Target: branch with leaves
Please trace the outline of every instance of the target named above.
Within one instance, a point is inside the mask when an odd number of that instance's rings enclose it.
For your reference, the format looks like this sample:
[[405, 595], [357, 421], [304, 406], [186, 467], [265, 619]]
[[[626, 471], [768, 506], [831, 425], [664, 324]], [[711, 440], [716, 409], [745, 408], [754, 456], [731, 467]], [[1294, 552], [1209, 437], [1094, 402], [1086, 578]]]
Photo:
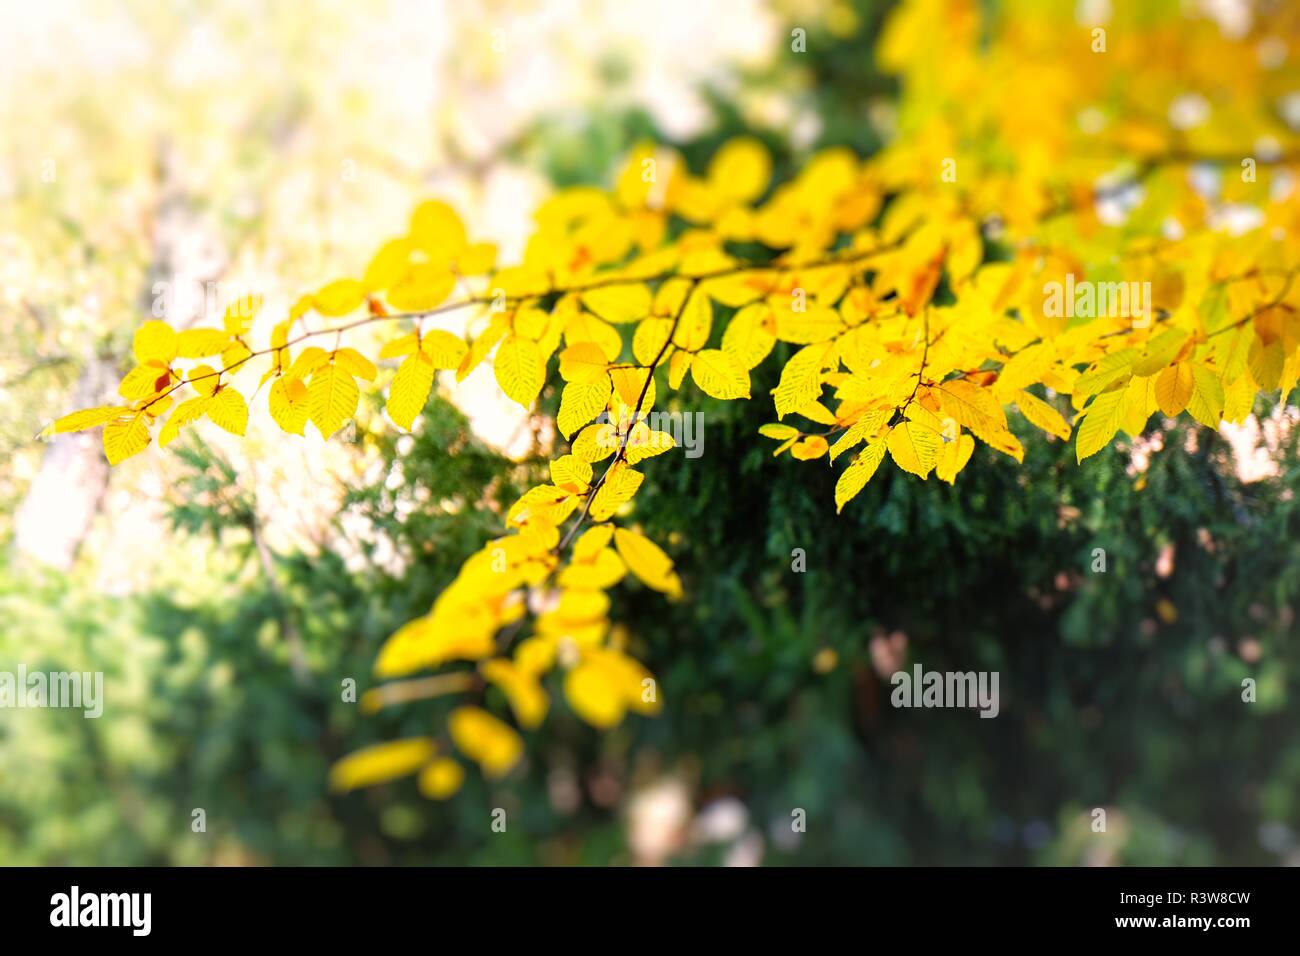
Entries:
[[[1150, 63], [1127, 40], [1107, 59], [1094, 59], [1082, 27], [984, 36], [977, 16], [949, 18], [933, 3], [903, 4], [881, 42], [880, 58], [904, 76], [899, 140], [865, 161], [843, 148], [816, 153], [791, 180], [772, 185], [772, 158], [756, 139], [730, 140], [697, 176], [670, 149], [640, 145], [610, 189], [567, 189], [542, 205], [522, 262], [500, 268], [492, 245], [471, 240], [457, 213], [439, 200], [418, 205], [405, 234], [384, 244], [358, 278], [339, 278], [301, 299], [272, 325], [266, 347], [249, 345], [259, 302], [235, 302], [219, 328], [174, 332], [164, 322], [145, 322], [135, 337], [136, 366], [122, 381], [123, 404], [77, 412], [54, 423], [56, 432], [104, 426], [105, 453], [114, 464], [146, 449], [157, 424], [159, 446], [202, 418], [242, 435], [250, 412], [234, 378], [259, 360], [270, 415], [286, 433], [333, 435], [357, 410], [360, 382], [379, 378], [377, 363], [342, 341], [347, 332], [385, 322], [398, 330], [375, 357], [398, 362], [387, 388], [387, 415], [398, 428], [413, 428], [441, 371], [459, 381], [488, 361], [504, 394], [529, 409], [550, 382], [560, 390], [556, 425], [567, 446], [550, 461], [550, 482], [531, 488], [505, 514], [506, 532], [469, 558], [426, 615], [401, 627], [379, 651], [371, 708], [449, 694], [475, 695], [450, 713], [445, 734], [381, 744], [344, 758], [333, 770], [333, 785], [346, 790], [418, 771], [423, 792], [440, 799], [458, 790], [465, 774], [453, 748], [495, 779], [511, 771], [525, 748], [519, 733], [543, 722], [558, 688], [574, 713], [600, 729], [661, 709], [659, 687], [610, 620], [608, 591], [629, 576], [675, 600], [686, 591], [671, 557], [634, 525], [642, 463], [676, 446], [649, 418], [665, 389], [727, 401], [751, 399], [750, 374], [782, 345], [789, 352], [771, 396], [777, 421], [759, 430], [800, 461], [849, 459], [835, 486], [835, 506], [842, 510], [889, 461], [914, 477], [954, 483], [980, 443], [1020, 463], [1025, 453], [1008, 413], [1091, 457], [1124, 432], [1138, 437], [1154, 415], [1189, 415], [1211, 429], [1247, 418], [1260, 392], [1290, 394], [1300, 378], [1299, 192], [1282, 177], [1297, 174], [1295, 138], [1253, 106], [1281, 81], [1244, 61], [1237, 43], [1189, 20], [1187, 42], [1212, 61], [1236, 63], [1246, 103], [1193, 136], [1154, 118], [1186, 65]], [[1234, 170], [1232, 144], [1245, 134], [1278, 142], [1275, 157], [1241, 164], [1241, 177], [1208, 198], [1187, 171], [1201, 157]], [[1113, 97], [1123, 111], [1109, 136], [1058, 122], [1024, 122], [1023, 115], [1073, 116]], [[1121, 221], [1105, 221], [1099, 204], [1120, 194], [1099, 184], [1119, 174], [1136, 197]], [[1251, 228], [1233, 231], [1221, 223], [1227, 205], [1255, 210]], [[1101, 309], [1060, 297], [1084, 285], [1110, 297]], [[498, 689], [516, 725], [494, 712], [486, 688]], [[434, 326], [453, 312], [465, 315], [464, 333]], [[1069, 81], [1046, 87], [1029, 79], [1062, 71]], [[985, 76], [988, 89], [971, 90], [969, 76]]]

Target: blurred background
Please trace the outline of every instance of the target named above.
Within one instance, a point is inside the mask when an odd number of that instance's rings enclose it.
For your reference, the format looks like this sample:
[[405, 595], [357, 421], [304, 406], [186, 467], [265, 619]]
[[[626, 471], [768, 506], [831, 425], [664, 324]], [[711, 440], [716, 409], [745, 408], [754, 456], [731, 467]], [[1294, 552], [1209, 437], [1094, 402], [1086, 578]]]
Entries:
[[[607, 182], [638, 141], [671, 143], [698, 172], [721, 141], [746, 131], [770, 146], [781, 179], [821, 146], [847, 145], [866, 156], [889, 135], [895, 84], [876, 70], [871, 50], [891, 3], [868, 0], [473, 2], [48, 2], [0, 7], [0, 669], [104, 671], [107, 703], [99, 720], [66, 710], [0, 710], [0, 862], [8, 864], [1131, 864], [1300, 864], [1300, 710], [1286, 686], [1300, 662], [1292, 631], [1300, 568], [1300, 462], [1292, 416], [1263, 407], [1260, 424], [1224, 435], [1183, 427], [1075, 466], [1073, 447], [1025, 431], [1025, 465], [982, 454], [957, 484], [875, 481], [839, 519], [832, 512], [834, 473], [774, 461], [753, 435], [772, 413], [764, 403], [706, 403], [705, 455], [687, 467], [657, 469], [639, 499], [638, 519], [672, 550], [694, 601], [669, 605], [641, 591], [613, 593], [638, 653], [670, 692], [663, 715], [598, 734], [559, 707], [505, 782], [471, 781], [449, 804], [426, 802], [411, 779], [339, 798], [326, 790], [329, 764], [367, 742], [428, 732], [438, 701], [363, 716], [338, 691], [346, 677], [366, 688], [378, 643], [428, 605], [545, 466], [532, 419], [500, 396], [487, 368], [434, 397], [413, 437], [386, 426], [373, 393], [348, 440], [284, 440], [261, 411], [242, 442], [208, 430], [107, 472], [96, 433], [35, 440], [46, 421], [110, 396], [160, 286], [257, 290], [276, 312], [329, 277], [356, 273], [421, 198], [443, 197], [510, 262], [529, 235], [531, 209], [558, 185]], [[929, 669], [1000, 671], [1001, 715], [890, 708], [888, 675], [917, 661]], [[198, 295], [168, 317], [181, 326], [219, 320]], [[776, 385], [771, 362], [755, 371], [755, 396]], [[490, 831], [493, 807], [508, 809], [507, 833]], [[806, 549], [808, 572], [789, 573], [792, 549]], [[1091, 574], [1094, 548], [1106, 549], [1108, 573]], [[1244, 677], [1258, 681], [1257, 702], [1241, 704]], [[1092, 832], [1093, 809], [1107, 810], [1107, 833]], [[806, 833], [791, 832], [793, 809], [806, 811]], [[193, 810], [204, 809], [207, 832], [191, 831]], [[815, 54], [790, 49], [797, 28]]]

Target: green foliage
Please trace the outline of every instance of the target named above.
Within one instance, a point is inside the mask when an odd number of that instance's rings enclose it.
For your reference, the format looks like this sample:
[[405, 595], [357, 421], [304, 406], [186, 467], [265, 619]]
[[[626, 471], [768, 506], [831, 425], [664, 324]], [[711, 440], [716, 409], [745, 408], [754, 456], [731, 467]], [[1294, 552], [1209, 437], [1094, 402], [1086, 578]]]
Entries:
[[[536, 476], [466, 439], [464, 419], [441, 402], [431, 406], [410, 449], [383, 435], [384, 477], [347, 501], [415, 560], [403, 572], [348, 571], [337, 556], [279, 555], [276, 574], [302, 632], [314, 677], [306, 688], [292, 678], [273, 593], [250, 582], [242, 512], [188, 502], [184, 527], [218, 531], [229, 566], [137, 598], [90, 597], [85, 582], [5, 578], [0, 668], [105, 670], [107, 709], [97, 721], [71, 711], [10, 711], [0, 726], [0, 857], [30, 863], [603, 863], [629, 860], [617, 798], [656, 770], [683, 773], [701, 799], [738, 796], [763, 830], [788, 828], [792, 808], [806, 810], [809, 829], [790, 850], [770, 845], [768, 860], [806, 863], [1079, 863], [1103, 848], [1125, 863], [1270, 863], [1278, 858], [1259, 844], [1263, 824], [1300, 824], [1296, 706], [1283, 689], [1298, 660], [1287, 639], [1299, 580], [1295, 447], [1284, 449], [1281, 476], [1242, 485], [1221, 442], [1197, 431], [1198, 453], [1184, 454], [1185, 429], [1169, 434], [1139, 488], [1116, 451], [1075, 466], [1068, 446], [1019, 430], [1030, 447], [1023, 468], [995, 461], [966, 473], [963, 489], [896, 478], [869, 485], [858, 506], [835, 518], [829, 468], [820, 490], [751, 441], [764, 416], [751, 402], [707, 404], [704, 453], [644, 492], [636, 515], [669, 545], [693, 600], [668, 606], [652, 592], [622, 588], [617, 618], [635, 623], [630, 650], [655, 666], [666, 705], [662, 717], [597, 736], [567, 711], [555, 715], [529, 749], [534, 765], [495, 785], [471, 777], [457, 801], [433, 805], [407, 780], [337, 799], [324, 787], [328, 765], [363, 742], [423, 733], [446, 716], [439, 700], [403, 705], [365, 719], [339, 692], [348, 676], [364, 691], [377, 644], [401, 622], [425, 610], [465, 557], [499, 528], [499, 510]], [[1000, 671], [1002, 707], [993, 721], [969, 711], [894, 709], [871, 652], [895, 630], [907, 633], [906, 667]], [[192, 489], [220, 487], [222, 463], [191, 446]], [[499, 805], [511, 815], [507, 834], [491, 834], [488, 814]], [[1088, 831], [1092, 807], [1108, 808], [1108, 835]], [[812, 663], [823, 648], [835, 650], [839, 664], [823, 674]], [[1241, 678], [1258, 680], [1258, 703], [1241, 702]], [[190, 813], [205, 808], [207, 834], [190, 832]], [[425, 503], [401, 521], [398, 501], [410, 495]], [[1157, 557], [1172, 544], [1173, 573], [1160, 577]], [[792, 549], [807, 550], [807, 572], [791, 572]], [[1106, 549], [1107, 572], [1092, 573], [1093, 548]], [[1165, 624], [1155, 606], [1164, 598], [1179, 616]], [[682, 859], [712, 862], [717, 854], [695, 850]], [[734, 472], [710, 466], [735, 454]]]
[[[1124, 471], [1127, 456], [1113, 452], [1077, 468], [1066, 446], [1018, 429], [1028, 448], [1024, 467], [996, 460], [970, 473], [962, 488], [895, 479], [869, 486], [860, 505], [834, 519], [829, 468], [819, 489], [797, 481], [746, 438], [764, 419], [719, 402], [708, 409], [706, 456], [646, 493], [640, 514], [654, 533], [685, 529], [674, 556], [696, 601], [655, 617], [648, 607], [623, 610], [624, 619], [656, 621], [642, 654], [658, 668], [670, 705], [649, 734], [658, 746], [701, 755], [702, 791], [740, 795], [759, 819], [786, 827], [791, 807], [804, 807], [813, 824], [793, 860], [807, 862], [952, 863], [1083, 862], [1092, 807], [1110, 808], [1111, 820], [1145, 820], [1177, 838], [1144, 839], [1146, 823], [1103, 845], [1124, 863], [1277, 862], [1257, 840], [1264, 822], [1297, 824], [1295, 710], [1284, 681], [1300, 662], [1288, 639], [1300, 576], [1296, 547], [1296, 442], [1282, 450], [1282, 475], [1247, 485], [1236, 479], [1225, 443], [1201, 429], [1199, 453], [1186, 456], [1187, 428], [1171, 431], [1141, 483]], [[1002, 708], [996, 720], [979, 719], [973, 711], [894, 709], [889, 684], [871, 662], [897, 630], [907, 634], [906, 668], [1000, 671]], [[821, 648], [833, 648], [841, 663], [829, 674], [817, 674], [812, 661]], [[1249, 676], [1258, 683], [1258, 702], [1243, 703], [1241, 681]], [[744, 456], [737, 472], [708, 467], [732, 454]], [[807, 550], [807, 572], [790, 571], [795, 548]], [[1159, 554], [1173, 547], [1173, 571], [1162, 577]], [[1106, 573], [1092, 572], [1096, 547], [1106, 549]], [[1158, 605], [1166, 600], [1178, 618], [1164, 621]]]

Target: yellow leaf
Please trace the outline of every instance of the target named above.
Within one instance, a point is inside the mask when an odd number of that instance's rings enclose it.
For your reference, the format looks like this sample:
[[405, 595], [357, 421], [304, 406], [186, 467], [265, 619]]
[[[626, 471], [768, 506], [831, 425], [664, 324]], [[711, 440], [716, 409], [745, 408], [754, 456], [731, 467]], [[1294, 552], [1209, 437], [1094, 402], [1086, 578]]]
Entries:
[[1074, 383], [1072, 399], [1076, 408], [1081, 408], [1088, 398], [1103, 391], [1116, 382], [1130, 375], [1134, 363], [1140, 356], [1140, 352], [1135, 348], [1126, 348], [1104, 356], [1088, 371], [1078, 377]]
[[974, 439], [969, 435], [963, 433], [956, 438], [946, 441], [942, 446], [939, 452], [935, 468], [935, 474], [941, 480], [954, 485], [956, 475], [966, 466], [974, 450]]
[[417, 771], [436, 755], [438, 749], [431, 738], [409, 738], [374, 745], [347, 755], [334, 764], [329, 773], [330, 787], [336, 792], [346, 792], [354, 789], [388, 782]]
[[[871, 439], [885, 425], [892, 414], [892, 408], [877, 408], [866, 411], [850, 426], [830, 448], [830, 461], [834, 461], [839, 455], [866, 439]], [[772, 434], [768, 437], [778, 437]]]
[[887, 443], [883, 440], [870, 444], [857, 455], [837, 481], [835, 492], [835, 499], [838, 514], [842, 510], [845, 504], [858, 494], [875, 473], [884, 457]]
[[1189, 362], [1179, 362], [1167, 368], [1157, 376], [1155, 387], [1155, 395], [1157, 403], [1163, 413], [1170, 417], [1175, 417], [1185, 408], [1192, 395], [1195, 384], [1195, 379]]
[[85, 430], [104, 424], [118, 417], [123, 413], [128, 411], [128, 406], [103, 406], [75, 412], [57, 419], [48, 430], [54, 433], [73, 432]]
[[608, 362], [603, 351], [594, 342], [579, 342], [561, 351], [559, 359], [559, 370], [564, 381], [587, 384], [604, 380]]
[[659, 455], [676, 447], [676, 440], [666, 432], [651, 429], [643, 422], [638, 422], [631, 430], [626, 447], [626, 460], [633, 466], [645, 459]]
[[[614, 454], [620, 444], [616, 430], [610, 422], [601, 422], [587, 427], [577, 426], [583, 429], [572, 442], [571, 453], [581, 459], [590, 463], [598, 462]], [[591, 388], [591, 386], [570, 385], [566, 387], [566, 392], [572, 388]], [[600, 408], [604, 408], [603, 398]]]
[[287, 433], [303, 435], [309, 412], [308, 389], [299, 379], [280, 378], [275, 381], [270, 388], [268, 400], [269, 410], [274, 421]]
[[1241, 374], [1227, 389], [1225, 395], [1225, 406], [1223, 414], [1224, 420], [1236, 424], [1242, 423], [1252, 411], [1257, 393], [1255, 383], [1249, 374]]
[[776, 328], [776, 338], [782, 341], [800, 344], [806, 344], [822, 342], [835, 337], [847, 329], [839, 315], [835, 310], [813, 303], [807, 303], [804, 309], [797, 311], [785, 304], [773, 309]]
[[793, 413], [809, 419], [813, 422], [833, 427], [839, 423], [836, 417], [821, 401], [813, 400], [794, 409]]
[[710, 348], [696, 353], [691, 364], [692, 377], [701, 390], [712, 397], [720, 399], [750, 398], [750, 384], [748, 374], [734, 354]]
[[634, 413], [644, 413], [653, 407], [656, 395], [652, 369], [620, 367], [609, 370], [609, 378], [614, 387], [615, 394], [627, 411], [617, 420], [630, 419]]
[[1221, 381], [1229, 387], [1238, 380], [1246, 369], [1251, 348], [1255, 335], [1253, 328], [1244, 324], [1242, 327], [1219, 337], [1215, 353], [1215, 360], [1221, 370]]
[[520, 669], [507, 659], [496, 658], [480, 664], [480, 670], [486, 680], [500, 688], [504, 694], [521, 727], [531, 729], [540, 725], [549, 707], [549, 699], [534, 674]]
[[1076, 444], [1076, 460], [1080, 462], [1105, 447], [1115, 435], [1120, 426], [1120, 407], [1123, 396], [1123, 388], [1117, 388], [1096, 396], [1088, 407], [1082, 423], [1077, 429]]
[[580, 535], [573, 544], [572, 553], [573, 560], [578, 561], [590, 560], [599, 552], [606, 548], [612, 540], [614, 529], [613, 525], [598, 525], [589, 528]]
[[152, 361], [167, 363], [177, 355], [178, 339], [177, 333], [165, 322], [158, 320], [150, 320], [142, 324], [134, 333], [133, 352], [137, 362], [142, 365]]
[[252, 352], [246, 345], [236, 342], [222, 352], [221, 357], [223, 370], [234, 371], [252, 357]]
[[112, 466], [146, 449], [149, 442], [148, 424], [144, 414], [138, 412], [132, 417], [115, 419], [106, 423], [103, 430], [103, 445], [107, 459]]
[[544, 372], [541, 356], [536, 343], [512, 334], [499, 345], [493, 365], [496, 380], [506, 395], [526, 408], [535, 400], [544, 383]]
[[327, 364], [313, 373], [308, 388], [309, 417], [324, 438], [329, 438], [348, 420], [354, 415], [359, 401], [359, 390], [352, 376], [345, 370], [337, 365]]
[[551, 461], [549, 467], [552, 482], [558, 486], [564, 487], [575, 493], [582, 493], [590, 483], [594, 474], [591, 464], [570, 454]]
[[1059, 412], [1049, 404], [1031, 393], [1021, 390], [1015, 397], [1017, 407], [1029, 422], [1047, 433], [1068, 441], [1072, 430]]
[[376, 292], [389, 288], [404, 274], [409, 264], [412, 245], [408, 239], [403, 238], [389, 241], [383, 245], [369, 263], [361, 281], [365, 291]]
[[554, 666], [557, 647], [554, 638], [539, 636], [535, 636], [526, 639], [519, 644], [515, 652], [515, 662], [522, 670], [539, 675], [547, 672]]
[[773, 391], [778, 416], [782, 417], [819, 398], [821, 390], [821, 374], [827, 359], [833, 351], [833, 345], [829, 343], [820, 343], [807, 346], [797, 352], [785, 365], [778, 386]]
[[963, 219], [956, 227], [950, 241], [947, 263], [951, 283], [956, 287], [961, 286], [975, 271], [983, 259], [983, 245], [978, 226], [969, 219]]
[[658, 698], [656, 685], [647, 669], [634, 659], [611, 647], [592, 647], [584, 650], [583, 659], [604, 669], [613, 685], [620, 691], [628, 708], [644, 715], [656, 715], [662, 708], [662, 703]]
[[243, 335], [249, 330], [263, 303], [262, 295], [246, 295], [236, 299], [229, 304], [223, 316], [223, 327], [231, 337]]
[[181, 428], [202, 417], [207, 411], [208, 404], [212, 401], [210, 397], [202, 395], [181, 403], [171, 414], [161, 430], [158, 439], [160, 447], [166, 447], [177, 437]]
[[595, 663], [583, 662], [569, 671], [565, 676], [564, 685], [565, 696], [575, 713], [590, 725], [599, 729], [607, 729], [615, 726], [622, 721], [627, 709], [626, 701], [622, 692], [611, 680], [609, 674]]
[[208, 400], [207, 415], [218, 426], [233, 434], [242, 436], [246, 429], [248, 414], [246, 402], [240, 393], [229, 387], [224, 387]]
[[676, 331], [673, 336], [673, 344], [686, 351], [696, 352], [705, 347], [710, 336], [712, 325], [712, 303], [706, 294], [697, 287], [690, 295], [681, 313]]
[[1267, 343], [1261, 338], [1255, 337], [1249, 346], [1248, 355], [1248, 367], [1254, 380], [1262, 390], [1270, 391], [1279, 387], [1286, 357], [1282, 342], [1276, 341]]
[[[703, 282], [701, 286], [711, 299], [729, 307], [740, 308], [753, 303], [770, 292], [776, 280], [775, 274], [755, 269], [747, 269], [742, 272], [732, 275], [724, 275]], [[726, 227], [735, 226], [752, 231], [753, 221], [747, 214], [737, 215], [737, 211], [731, 211]]]
[[420, 341], [417, 333], [411, 332], [397, 339], [385, 343], [381, 348], [378, 356], [380, 360], [410, 355], [420, 349]]
[[319, 347], [312, 346], [303, 350], [292, 364], [289, 370], [286, 374], [288, 378], [300, 380], [304, 379], [322, 367], [329, 363], [329, 354]]
[[573, 493], [566, 489], [551, 485], [535, 486], [525, 493], [507, 512], [507, 525], [514, 527], [539, 520], [552, 524], [557, 524], [565, 519], [576, 507], [577, 501]]
[[730, 140], [719, 149], [709, 164], [707, 176], [710, 187], [732, 200], [745, 203], [751, 202], [764, 192], [771, 175], [771, 158], [765, 146], [754, 137], [738, 137]]
[[799, 430], [791, 426], [783, 424], [771, 423], [759, 427], [759, 434], [772, 439], [783, 441], [790, 438], [795, 438], [799, 437]]
[[561, 402], [557, 417], [557, 426], [566, 440], [603, 411], [607, 404], [611, 389], [609, 381], [596, 381], [588, 383], [571, 382], [565, 386], [561, 394]]
[[893, 460], [899, 467], [924, 479], [928, 477], [936, 462], [941, 435], [931, 429], [912, 421], [903, 421], [891, 429], [887, 441], [887, 446]]
[[722, 350], [733, 355], [746, 371], [753, 369], [765, 359], [775, 345], [776, 339], [773, 329], [775, 323], [771, 308], [766, 303], [754, 303], [741, 309], [729, 322], [722, 341]]
[[639, 533], [621, 528], [615, 528], [614, 542], [619, 554], [630, 571], [647, 586], [655, 590], [672, 595], [680, 594], [681, 586], [677, 575], [673, 570], [673, 562], [657, 544]]
[[365, 301], [365, 289], [361, 282], [351, 279], [338, 279], [326, 285], [313, 294], [313, 306], [320, 315], [327, 317], [337, 317], [347, 315], [359, 307]]
[[426, 353], [418, 352], [409, 356], [401, 363], [391, 385], [386, 407], [389, 417], [401, 428], [410, 430], [416, 416], [423, 410], [431, 390], [435, 372], [434, 365]]
[[418, 788], [423, 795], [432, 799], [444, 800], [455, 794], [462, 786], [465, 774], [464, 770], [458, 762], [448, 757], [440, 757], [427, 765], [420, 773], [418, 779]]
[[1195, 420], [1208, 427], [1218, 429], [1224, 408], [1225, 398], [1223, 387], [1216, 374], [1206, 366], [1196, 363], [1192, 368], [1194, 383], [1193, 392], [1186, 408]]
[[480, 765], [485, 776], [492, 778], [501, 778], [515, 765], [522, 753], [523, 745], [519, 735], [510, 727], [481, 708], [473, 707], [460, 707], [452, 712], [448, 721], [448, 730], [453, 741], [459, 750]]
[[1148, 420], [1157, 407], [1155, 396], [1155, 376], [1150, 375], [1141, 377], [1135, 375], [1123, 389], [1123, 397], [1119, 406], [1120, 427], [1132, 437], [1137, 437], [1144, 431]]
[[675, 352], [669, 361], [668, 385], [672, 389], [679, 389], [689, 368], [692, 363], [693, 355], [687, 352]]
[[220, 373], [208, 365], [199, 365], [189, 370], [186, 376], [186, 382], [200, 394], [210, 396], [215, 394], [220, 385]]
[[582, 304], [606, 321], [617, 324], [635, 322], [649, 315], [651, 311], [652, 297], [650, 290], [644, 284], [637, 283], [625, 285], [611, 285], [590, 290], [581, 294]]
[[625, 564], [611, 548], [603, 548], [587, 559], [580, 560], [575, 546], [574, 561], [562, 571], [558, 579], [561, 586], [566, 588], [595, 589], [601, 590], [614, 586], [624, 577], [627, 571]]
[[186, 358], [198, 358], [221, 354], [230, 344], [230, 337], [225, 331], [216, 329], [192, 329], [181, 332], [177, 338], [176, 356]]
[[600, 591], [575, 589], [562, 591], [559, 604], [550, 614], [554, 620], [569, 624], [586, 623], [603, 620], [608, 613], [610, 605], [610, 598]]
[[468, 352], [468, 347], [463, 339], [444, 330], [433, 330], [426, 333], [420, 343], [420, 348], [431, 360], [435, 369], [458, 369]]
[[605, 355], [606, 359], [610, 362], [617, 360], [623, 348], [623, 341], [617, 330], [610, 325], [594, 315], [582, 312], [576, 312], [564, 323], [564, 341], [571, 346], [581, 342], [591, 342], [596, 344]]
[[655, 364], [665, 351], [672, 329], [672, 320], [661, 318], [647, 318], [638, 324], [633, 337], [633, 354], [639, 364], [647, 366]]
[[1002, 436], [1007, 430], [1007, 421], [1000, 403], [993, 393], [972, 382], [960, 379], [944, 382], [933, 389], [938, 395], [943, 412], [951, 417], [977, 437], [993, 445], [999, 444], [996, 436]]
[[523, 305], [517, 309], [514, 316], [513, 325], [516, 334], [533, 341], [538, 341], [543, 335], [551, 324], [551, 316], [543, 309], [530, 305]]
[[356, 350], [351, 348], [344, 348], [336, 351], [333, 355], [334, 362], [343, 368], [354, 377], [372, 381], [377, 377], [378, 371], [372, 362]]
[[820, 436], [810, 436], [792, 446], [791, 453], [793, 457], [799, 460], [814, 460], [826, 454], [829, 446], [824, 437]]
[[615, 512], [635, 495], [643, 480], [643, 475], [620, 462], [612, 468], [608, 478], [593, 497], [590, 515], [594, 521], [602, 521], [612, 517]]
[[447, 261], [463, 252], [467, 245], [466, 229], [457, 213], [446, 203], [436, 200], [430, 200], [420, 204], [413, 212], [409, 230], [411, 240], [433, 259]]
[[482, 275], [491, 271], [496, 262], [497, 250], [496, 244], [481, 242], [469, 244], [457, 257], [456, 262], [457, 269], [462, 275], [473, 276]]
[[401, 278], [391, 286], [387, 294], [387, 302], [397, 309], [410, 313], [421, 313], [431, 311], [446, 301], [455, 286], [455, 275], [443, 265], [426, 262], [411, 266]]
[[1054, 349], [1048, 343], [1038, 343], [1025, 348], [1009, 359], [1002, 368], [996, 383], [997, 389], [1003, 393], [1022, 389], [1028, 385], [1037, 383], [1054, 363], [1055, 359]]
[[122, 380], [119, 386], [119, 394], [128, 399], [145, 398], [156, 394], [169, 386], [171, 382], [171, 374], [167, 366], [151, 359], [150, 363], [133, 368]]
[[[1186, 329], [1170, 328], [1160, 333], [1146, 343], [1139, 358], [1133, 364], [1132, 371], [1135, 376], [1153, 376], [1169, 366], [1179, 354], [1190, 335]], [[1244, 363], [1244, 352], [1242, 358]]]

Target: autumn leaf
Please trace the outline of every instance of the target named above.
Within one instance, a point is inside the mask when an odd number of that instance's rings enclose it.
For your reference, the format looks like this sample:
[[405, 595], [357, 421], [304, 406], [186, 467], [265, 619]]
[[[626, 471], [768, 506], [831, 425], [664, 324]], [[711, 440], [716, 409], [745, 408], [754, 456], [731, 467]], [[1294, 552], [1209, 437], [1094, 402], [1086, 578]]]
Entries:
[[614, 542], [620, 556], [630, 571], [645, 584], [655, 590], [670, 594], [679, 594], [681, 589], [680, 582], [673, 569], [673, 562], [656, 544], [637, 532], [617, 527], [614, 532]]
[[1168, 416], [1175, 417], [1185, 408], [1193, 393], [1195, 382], [1191, 364], [1186, 362], [1180, 362], [1167, 368], [1156, 378], [1155, 389], [1156, 400], [1162, 412]]
[[355, 414], [359, 399], [359, 390], [352, 376], [343, 368], [334, 364], [327, 364], [313, 373], [308, 386], [309, 418], [324, 438], [329, 438]]
[[526, 408], [535, 400], [544, 382], [544, 374], [541, 357], [535, 342], [510, 334], [499, 346], [493, 368], [497, 382], [508, 397]]
[[1087, 408], [1082, 424], [1077, 427], [1076, 448], [1077, 461], [1081, 462], [1106, 446], [1114, 436], [1120, 427], [1120, 405], [1123, 395], [1122, 389], [1113, 389], [1097, 396]]
[[104, 425], [103, 436], [103, 445], [109, 465], [115, 465], [144, 450], [149, 443], [148, 423], [143, 413], [138, 412], [134, 414], [113, 419]]
[[355, 752], [341, 759], [331, 767], [329, 777], [331, 790], [345, 792], [359, 788], [388, 782], [414, 773], [431, 760], [437, 751], [434, 741], [429, 738], [410, 738], [373, 745]]
[[431, 390], [435, 372], [434, 363], [427, 353], [420, 351], [407, 357], [400, 365], [391, 385], [386, 408], [389, 416], [399, 427], [410, 430], [417, 415], [423, 410]]
[[702, 391], [714, 398], [723, 399], [749, 398], [750, 394], [749, 376], [739, 361], [733, 354], [721, 350], [711, 349], [696, 353], [691, 364], [691, 375]]
[[903, 421], [891, 429], [887, 439], [888, 450], [895, 463], [902, 469], [925, 479], [936, 464], [941, 435], [931, 429], [912, 421]]
[[363, 303], [365, 296], [365, 289], [360, 281], [349, 279], [340, 279], [330, 283], [318, 290], [313, 297], [313, 305], [317, 312], [326, 317], [336, 317], [346, 315], [357, 309]]
[[485, 776], [496, 779], [504, 776], [518, 761], [523, 749], [522, 740], [514, 730], [481, 708], [473, 707], [462, 707], [453, 711], [448, 720], [448, 729], [454, 743], [460, 751], [480, 765]]
[[862, 490], [875, 473], [884, 457], [888, 445], [884, 440], [870, 444], [857, 455], [837, 481], [835, 491], [835, 500], [837, 513]]
[[272, 383], [268, 396], [269, 410], [273, 419], [280, 428], [287, 433], [302, 435], [310, 412], [309, 390], [299, 379], [289, 378], [281, 378]]

